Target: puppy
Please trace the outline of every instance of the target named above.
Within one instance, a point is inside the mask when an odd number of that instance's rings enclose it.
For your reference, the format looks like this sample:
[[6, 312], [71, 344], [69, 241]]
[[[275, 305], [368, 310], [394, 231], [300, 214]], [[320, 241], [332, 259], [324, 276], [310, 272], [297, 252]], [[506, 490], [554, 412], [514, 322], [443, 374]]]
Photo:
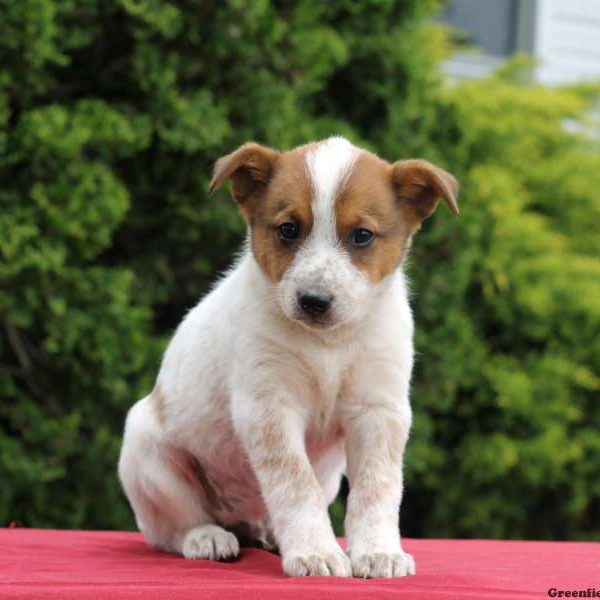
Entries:
[[[403, 455], [411, 423], [409, 388], [413, 358], [413, 324], [402, 266], [413, 235], [442, 198], [457, 216], [457, 182], [451, 174], [421, 159], [389, 163], [337, 136], [283, 152], [249, 142], [216, 162], [210, 192], [227, 180], [249, 228], [246, 248], [236, 264], [218, 284], [182, 321], [167, 349], [152, 393], [135, 404], [128, 414], [118, 473], [141, 530], [151, 545], [193, 559], [229, 560], [239, 555], [239, 536], [278, 547], [286, 575], [393, 577], [415, 573], [414, 559], [402, 550], [399, 531]], [[347, 554], [338, 546], [326, 509], [335, 498], [345, 471], [350, 485], [345, 527]]]

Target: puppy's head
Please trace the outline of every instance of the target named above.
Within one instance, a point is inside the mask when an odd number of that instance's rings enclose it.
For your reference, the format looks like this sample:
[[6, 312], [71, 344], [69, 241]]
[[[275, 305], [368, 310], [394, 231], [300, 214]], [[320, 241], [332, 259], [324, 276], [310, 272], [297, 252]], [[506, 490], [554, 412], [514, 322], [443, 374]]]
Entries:
[[232, 181], [232, 192], [249, 226], [252, 251], [260, 267], [273, 284], [282, 310], [287, 317], [313, 329], [331, 328], [360, 320], [377, 294], [382, 281], [400, 265], [413, 235], [419, 228], [422, 221], [434, 211], [441, 197], [458, 216], [457, 195], [459, 185], [452, 175], [424, 160], [403, 160], [391, 164], [339, 137], [333, 137], [321, 142], [308, 144], [287, 152], [281, 152], [253, 143], [246, 144], [217, 161], [210, 189], [214, 191], [226, 178]]

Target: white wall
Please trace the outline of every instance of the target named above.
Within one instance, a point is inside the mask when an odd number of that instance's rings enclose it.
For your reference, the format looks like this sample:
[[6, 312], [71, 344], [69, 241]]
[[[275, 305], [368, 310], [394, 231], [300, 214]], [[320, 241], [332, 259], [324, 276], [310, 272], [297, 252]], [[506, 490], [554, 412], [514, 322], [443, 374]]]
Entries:
[[600, 80], [600, 0], [537, 0], [533, 36], [533, 52], [540, 63], [536, 78], [543, 84], [552, 85], [587, 80]]

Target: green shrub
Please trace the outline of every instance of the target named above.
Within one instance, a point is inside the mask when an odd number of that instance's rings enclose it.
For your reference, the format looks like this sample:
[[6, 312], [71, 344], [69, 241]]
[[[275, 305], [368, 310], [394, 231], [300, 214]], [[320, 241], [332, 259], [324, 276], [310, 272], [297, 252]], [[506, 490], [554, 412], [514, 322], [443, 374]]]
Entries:
[[600, 151], [592, 140], [565, 132], [564, 118], [582, 119], [591, 89], [546, 91], [509, 82], [509, 71], [493, 80], [445, 88], [436, 67], [446, 48], [444, 33], [427, 20], [439, 2], [411, 0], [270, 1], [124, 0], [0, 0], [0, 419], [0, 521], [55, 527], [131, 527], [133, 522], [116, 480], [115, 465], [126, 408], [151, 388], [161, 352], [174, 326], [227, 264], [243, 236], [242, 222], [225, 191], [205, 197], [213, 160], [249, 138], [283, 148], [338, 132], [390, 159], [420, 155], [453, 170], [462, 182], [462, 218], [454, 221], [442, 207], [416, 240], [411, 262], [419, 350], [413, 397], [416, 420], [407, 460], [407, 491], [402, 525], [406, 533], [431, 535], [572, 537], [598, 536], [600, 448], [598, 394], [600, 386]]
[[585, 119], [586, 90], [551, 90], [535, 87], [518, 87], [500, 78], [465, 84], [444, 93], [431, 141], [441, 141], [446, 162], [458, 171], [462, 184], [462, 216], [459, 222], [438, 215], [416, 245], [412, 260], [416, 294], [418, 364], [413, 398], [417, 416], [410, 456], [408, 486], [415, 490], [408, 496], [406, 526], [411, 529], [409, 514], [418, 515], [416, 532], [427, 535], [583, 538], [600, 536], [600, 404], [600, 147], [589, 139], [566, 132], [564, 119]]

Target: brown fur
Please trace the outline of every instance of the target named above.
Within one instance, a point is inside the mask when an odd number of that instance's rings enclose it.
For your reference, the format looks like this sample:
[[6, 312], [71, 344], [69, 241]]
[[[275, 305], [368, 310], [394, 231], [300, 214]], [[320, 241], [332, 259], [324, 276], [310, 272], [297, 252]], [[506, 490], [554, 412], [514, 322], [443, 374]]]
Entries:
[[[396, 418], [388, 418], [381, 421], [377, 430], [379, 434], [370, 438], [362, 436], [355, 439], [356, 445], [353, 449], [354, 455], [363, 457], [360, 464], [355, 464], [350, 473], [352, 478], [351, 482], [355, 502], [349, 503], [347, 515], [349, 519], [358, 519], [366, 508], [377, 503], [386, 495], [390, 485], [390, 481], [402, 474], [394, 468], [401, 460], [407, 435], [406, 429]], [[378, 474], [377, 478], [374, 474]]]
[[[305, 156], [309, 146], [303, 146], [292, 151], [281, 154], [277, 162], [277, 168], [263, 198], [258, 202], [247, 218], [251, 227], [252, 248], [255, 258], [263, 270], [272, 281], [276, 282], [280, 280], [293, 258], [302, 241], [306, 239], [312, 228], [313, 220], [311, 205], [312, 193], [305, 166]], [[278, 227], [285, 222], [294, 222], [299, 226], [300, 236], [295, 242], [282, 242], [279, 237]]]
[[456, 201], [459, 185], [454, 176], [440, 168], [422, 159], [396, 161], [392, 167], [392, 180], [397, 196], [401, 203], [408, 219], [417, 225], [432, 214], [436, 208], [440, 198], [444, 200], [455, 216], [459, 216], [459, 209]]
[[[255, 143], [247, 143], [232, 153], [218, 160], [209, 189], [209, 194], [228, 178], [232, 180], [232, 192], [251, 231], [252, 250], [259, 264], [267, 276], [274, 282], [279, 281], [292, 260], [297, 249], [311, 230], [313, 217], [311, 207], [312, 193], [305, 166], [305, 154], [311, 148], [310, 144], [282, 153]], [[278, 227], [286, 222], [294, 222], [300, 226], [300, 237], [294, 242], [282, 242], [279, 237]]]
[[[406, 220], [406, 215], [394, 192], [392, 184], [392, 166], [372, 154], [363, 152], [357, 160], [353, 170], [336, 204], [336, 216], [338, 236], [344, 246], [351, 256], [354, 264], [369, 276], [372, 281], [377, 282], [389, 274], [400, 264], [413, 232], [412, 222]], [[354, 229], [364, 228], [374, 232], [376, 237], [370, 246], [363, 248], [358, 248], [351, 244], [350, 239]]]
[[252, 203], [262, 192], [267, 185], [274, 171], [280, 152], [253, 142], [249, 142], [243, 145], [233, 152], [219, 159], [216, 163], [212, 180], [209, 187], [209, 194], [220, 186], [226, 179], [230, 179], [232, 183], [232, 193], [244, 212], [252, 208], [245, 203]]
[[306, 457], [287, 451], [288, 443], [285, 433], [279, 423], [267, 422], [257, 427], [252, 437], [254, 444], [260, 448], [259, 456], [263, 457], [256, 466], [258, 472], [269, 475], [274, 481], [268, 483], [269, 487], [279, 480], [283, 472], [289, 485], [288, 497], [292, 500], [297, 495], [298, 499], [312, 493], [319, 495], [319, 485]]
[[223, 511], [232, 512], [235, 508], [227, 497], [213, 483], [209, 478], [202, 464], [190, 453], [181, 449], [171, 448], [168, 453], [169, 461], [174, 470], [192, 487], [196, 490], [203, 503], [207, 504], [206, 508], [218, 511]]
[[151, 394], [150, 401], [153, 407], [156, 416], [160, 424], [163, 426], [166, 420], [165, 413], [165, 398], [161, 387], [159, 383], [157, 382]]
[[220, 510], [224, 509], [231, 512], [235, 509], [221, 491], [216, 488], [208, 477], [205, 470], [202, 465], [193, 455], [188, 454], [186, 464], [186, 470], [187, 478], [198, 484], [204, 495], [208, 503], [216, 510]]
[[[351, 256], [354, 264], [376, 282], [390, 274], [401, 262], [409, 247], [412, 236], [420, 228], [422, 221], [434, 211], [441, 196], [458, 217], [458, 206], [456, 202], [458, 184], [452, 175], [424, 160], [413, 160], [399, 161], [391, 165], [369, 152], [362, 152], [358, 159], [350, 176], [336, 203], [336, 219], [339, 238]], [[353, 231], [359, 228], [365, 228], [375, 233], [375, 240], [365, 248], [356, 247], [349, 242]]]

